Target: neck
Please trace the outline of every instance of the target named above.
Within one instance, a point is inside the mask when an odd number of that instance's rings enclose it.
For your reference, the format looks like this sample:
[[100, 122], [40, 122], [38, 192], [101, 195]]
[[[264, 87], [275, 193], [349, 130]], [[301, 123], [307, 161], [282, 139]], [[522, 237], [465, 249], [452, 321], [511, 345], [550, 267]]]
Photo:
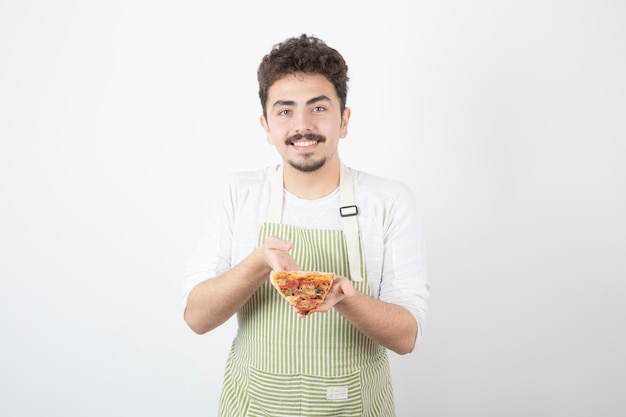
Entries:
[[337, 158], [336, 160], [327, 162], [323, 167], [316, 171], [312, 172], [303, 172], [296, 169], [288, 164], [284, 164], [283, 169], [283, 180], [284, 188], [292, 194], [300, 198], [312, 200], [321, 198], [331, 193], [339, 186], [340, 176], [340, 162]]

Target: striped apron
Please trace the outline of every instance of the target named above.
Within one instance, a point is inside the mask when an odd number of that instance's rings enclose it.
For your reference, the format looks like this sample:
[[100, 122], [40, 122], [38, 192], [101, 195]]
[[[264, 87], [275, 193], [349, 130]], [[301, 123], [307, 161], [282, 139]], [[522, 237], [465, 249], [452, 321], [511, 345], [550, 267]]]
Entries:
[[[325, 313], [315, 313], [304, 318], [299, 317], [268, 280], [253, 295], [238, 313], [238, 330], [228, 357], [220, 403], [220, 417], [284, 417], [289, 416], [394, 417], [395, 413], [388, 357], [384, 348], [362, 334], [333, 309]], [[281, 166], [277, 172], [273, 185], [268, 220], [261, 228], [258, 238], [258, 246], [269, 236], [276, 236], [293, 243], [292, 255], [302, 270], [329, 272], [350, 278], [357, 289], [366, 294], [371, 294], [364, 263], [360, 246], [356, 216], [345, 216], [343, 230], [314, 230], [281, 224], [283, 182]], [[342, 165], [340, 184], [341, 205], [347, 213], [356, 214], [353, 187], [349, 169]]]

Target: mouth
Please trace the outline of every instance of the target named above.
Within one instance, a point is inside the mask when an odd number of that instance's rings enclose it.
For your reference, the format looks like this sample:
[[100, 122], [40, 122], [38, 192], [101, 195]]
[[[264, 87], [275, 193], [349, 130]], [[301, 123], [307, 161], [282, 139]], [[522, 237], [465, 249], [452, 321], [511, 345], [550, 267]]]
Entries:
[[325, 137], [321, 135], [308, 133], [306, 134], [297, 134], [290, 137], [286, 140], [286, 145], [292, 145], [297, 148], [302, 149], [309, 148], [315, 146], [316, 144], [325, 142]]
[[318, 143], [317, 141], [302, 140], [300, 141], [296, 141], [291, 143], [293, 146], [298, 147], [303, 147], [301, 148], [312, 146]]

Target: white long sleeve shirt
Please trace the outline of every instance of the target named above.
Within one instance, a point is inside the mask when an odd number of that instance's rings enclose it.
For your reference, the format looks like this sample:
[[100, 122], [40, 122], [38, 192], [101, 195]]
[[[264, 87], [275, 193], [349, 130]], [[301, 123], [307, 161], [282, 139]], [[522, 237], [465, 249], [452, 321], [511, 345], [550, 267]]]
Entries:
[[[374, 298], [404, 307], [411, 312], [417, 321], [419, 329], [418, 340], [422, 334], [426, 318], [429, 287], [426, 275], [426, 257], [423, 233], [417, 205], [413, 193], [403, 183], [351, 169], [354, 185], [355, 200], [358, 208], [358, 221], [365, 258], [367, 275]], [[188, 295], [197, 283], [221, 275], [239, 263], [255, 249], [260, 228], [266, 220], [270, 196], [271, 183], [276, 167], [268, 167], [257, 171], [235, 173], [229, 176], [220, 197], [216, 200], [205, 229], [195, 251], [191, 256], [185, 270], [183, 288], [183, 305], [186, 306]], [[313, 229], [342, 229], [342, 222], [339, 214], [340, 194], [338, 188], [332, 193], [318, 200], [304, 200], [284, 191], [282, 223]]]

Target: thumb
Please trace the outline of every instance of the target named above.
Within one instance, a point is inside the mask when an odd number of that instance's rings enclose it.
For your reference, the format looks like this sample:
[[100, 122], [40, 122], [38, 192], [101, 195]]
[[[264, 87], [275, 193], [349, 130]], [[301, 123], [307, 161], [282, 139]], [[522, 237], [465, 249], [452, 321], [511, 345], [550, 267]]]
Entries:
[[291, 242], [284, 240], [274, 236], [269, 236], [266, 240], [267, 247], [270, 249], [277, 250], [283, 250], [287, 251], [291, 249], [293, 247], [292, 246]]
[[354, 296], [357, 292], [357, 291], [352, 284], [352, 283], [349, 279], [345, 277], [341, 277], [339, 281], [341, 291], [346, 297], [350, 297]]

